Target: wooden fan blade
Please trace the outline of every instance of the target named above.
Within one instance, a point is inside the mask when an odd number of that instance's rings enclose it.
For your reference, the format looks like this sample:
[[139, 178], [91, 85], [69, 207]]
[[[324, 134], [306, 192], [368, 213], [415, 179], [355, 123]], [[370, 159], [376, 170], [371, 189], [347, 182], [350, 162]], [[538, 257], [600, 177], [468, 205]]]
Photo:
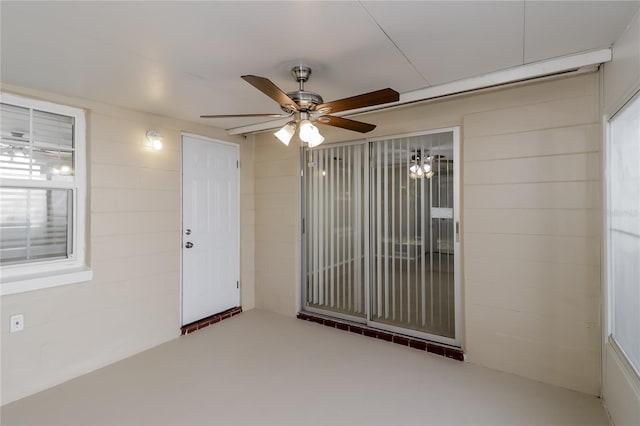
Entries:
[[252, 117], [265, 117], [282, 118], [289, 117], [291, 114], [231, 114], [229, 115], [201, 115], [200, 118], [231, 118]]
[[329, 115], [325, 115], [318, 118], [317, 122], [323, 124], [329, 125], [363, 133], [366, 133], [376, 128], [376, 126], [371, 124], [353, 120]]
[[349, 110], [398, 101], [399, 99], [399, 93], [392, 89], [388, 88], [338, 100], [318, 105], [315, 111], [320, 111], [325, 108], [329, 108], [328, 112], [332, 113]]
[[299, 106], [284, 92], [268, 79], [263, 77], [251, 75], [246, 75], [241, 77], [246, 81], [278, 103], [282, 106], [294, 110], [298, 110]]

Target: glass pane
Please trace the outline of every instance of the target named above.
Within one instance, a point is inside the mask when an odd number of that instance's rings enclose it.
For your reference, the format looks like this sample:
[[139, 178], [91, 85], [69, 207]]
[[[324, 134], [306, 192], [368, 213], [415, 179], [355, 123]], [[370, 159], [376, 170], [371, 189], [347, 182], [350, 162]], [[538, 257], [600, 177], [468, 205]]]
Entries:
[[305, 218], [306, 282], [306, 306], [312, 307], [359, 317], [365, 317], [364, 264], [364, 190], [364, 146], [357, 145], [308, 150], [305, 154], [305, 175], [306, 195]]
[[72, 190], [59, 190], [11, 188], [0, 188], [0, 260], [2, 264], [24, 263], [37, 260], [45, 260], [67, 258], [71, 249], [69, 242], [71, 221], [70, 216], [71, 212]]
[[30, 172], [29, 147], [29, 109], [6, 104], [0, 104], [0, 130], [1, 134], [0, 149], [0, 178], [29, 178]]
[[440, 133], [375, 142], [371, 144], [370, 204], [371, 208], [371, 319], [376, 322], [450, 338], [455, 338], [453, 212], [453, 132]]
[[74, 178], [73, 159], [73, 153], [69, 151], [56, 150], [52, 149], [46, 149], [34, 147], [32, 151], [32, 179], [39, 180], [45, 180], [61, 182], [64, 181], [69, 182], [73, 182]]
[[612, 245], [612, 275], [614, 298], [613, 322], [614, 326], [613, 333], [614, 338], [634, 365], [636, 369], [640, 371], [640, 333], [637, 328], [640, 323], [640, 237], [613, 230], [611, 239]]
[[29, 110], [30, 109], [2, 103], [0, 106], [0, 132], [3, 144], [10, 142], [17, 142], [28, 143], [29, 139]]
[[0, 188], [0, 196], [0, 257], [2, 264], [23, 261], [27, 258], [27, 249], [28, 241], [27, 237], [28, 221], [28, 200], [27, 193], [24, 189]]
[[611, 121], [611, 131], [609, 165], [610, 227], [609, 231], [611, 247], [609, 261], [611, 272], [613, 326], [612, 335], [636, 369], [640, 371], [640, 295], [640, 167], [640, 96], [635, 99]]
[[30, 150], [28, 146], [22, 146], [18, 145], [13, 142], [8, 143], [3, 140], [1, 145], [0, 164], [0, 178], [8, 178], [29, 179], [31, 176], [31, 166], [32, 162], [30, 158]]
[[35, 145], [43, 145], [71, 149], [74, 147], [73, 142], [73, 129], [74, 121], [73, 117], [66, 116], [35, 110], [33, 112], [33, 137]]
[[30, 118], [29, 109], [6, 104], [2, 104], [1, 119], [2, 139], [0, 143], [0, 177], [5, 178], [41, 180], [60, 182], [73, 182], [75, 173], [74, 166], [74, 143], [73, 139], [74, 123], [73, 117], [33, 110], [33, 140], [29, 139]]

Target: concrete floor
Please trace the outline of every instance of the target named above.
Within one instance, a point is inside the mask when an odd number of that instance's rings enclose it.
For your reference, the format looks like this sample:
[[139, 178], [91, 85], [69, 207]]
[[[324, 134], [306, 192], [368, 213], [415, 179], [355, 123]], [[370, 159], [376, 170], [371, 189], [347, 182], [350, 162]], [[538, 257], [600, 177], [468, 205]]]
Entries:
[[92, 425], [96, 424], [125, 425], [251, 424], [394, 425], [412, 424], [429, 425], [606, 425], [609, 421], [598, 398], [441, 357], [398, 345], [258, 310], [252, 310], [45, 391], [2, 407], [1, 420], [2, 425]]

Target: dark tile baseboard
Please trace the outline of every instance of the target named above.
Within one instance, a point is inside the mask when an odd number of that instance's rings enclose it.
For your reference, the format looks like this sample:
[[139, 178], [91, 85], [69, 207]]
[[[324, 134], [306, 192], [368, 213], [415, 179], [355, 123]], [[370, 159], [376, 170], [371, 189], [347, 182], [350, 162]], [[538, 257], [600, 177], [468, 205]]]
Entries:
[[344, 321], [326, 318], [322, 316], [305, 312], [299, 312], [296, 318], [308, 321], [350, 332], [395, 343], [449, 358], [460, 361], [464, 361], [464, 354], [462, 350], [444, 345], [408, 336], [371, 328], [361, 324], [354, 324]]
[[195, 331], [236, 315], [242, 312], [242, 307], [238, 306], [213, 315], [195, 322], [186, 325], [181, 328], [181, 335], [189, 334]]

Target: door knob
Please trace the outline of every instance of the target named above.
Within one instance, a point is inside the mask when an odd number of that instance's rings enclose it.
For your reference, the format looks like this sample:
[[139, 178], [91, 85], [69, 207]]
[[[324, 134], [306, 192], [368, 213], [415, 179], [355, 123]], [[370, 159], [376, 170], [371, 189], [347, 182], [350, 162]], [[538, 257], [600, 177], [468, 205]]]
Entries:
[[185, 244], [185, 248], [189, 249], [193, 247], [193, 243], [192, 242], [188, 242]]

